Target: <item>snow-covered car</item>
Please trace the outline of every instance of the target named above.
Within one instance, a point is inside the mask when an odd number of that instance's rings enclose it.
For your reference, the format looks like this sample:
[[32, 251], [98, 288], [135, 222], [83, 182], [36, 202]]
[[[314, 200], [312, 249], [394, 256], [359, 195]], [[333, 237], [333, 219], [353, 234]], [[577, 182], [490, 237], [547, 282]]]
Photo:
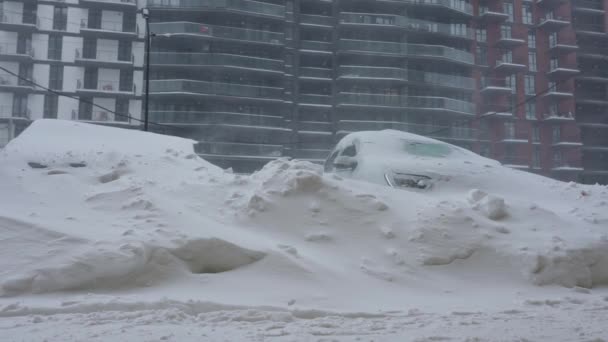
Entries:
[[430, 189], [436, 181], [449, 178], [456, 174], [466, 174], [468, 170], [489, 165], [498, 165], [498, 162], [480, 156], [466, 149], [437, 140], [413, 134], [395, 130], [384, 130], [382, 131], [365, 131], [348, 134], [338, 143], [325, 162], [324, 167], [324, 172], [337, 174], [343, 177], [367, 181], [374, 183], [387, 185], [396, 188], [404, 188], [418, 190]]

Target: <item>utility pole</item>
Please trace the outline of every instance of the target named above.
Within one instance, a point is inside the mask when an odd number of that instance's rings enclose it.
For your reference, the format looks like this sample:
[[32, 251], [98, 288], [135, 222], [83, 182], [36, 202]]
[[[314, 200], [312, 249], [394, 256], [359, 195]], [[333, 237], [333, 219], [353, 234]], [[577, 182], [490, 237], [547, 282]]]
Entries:
[[148, 131], [149, 113], [149, 86], [150, 54], [151, 36], [149, 26], [149, 8], [142, 8], [140, 12], [144, 18], [146, 27], [145, 42], [145, 85], [144, 120], [144, 131]]

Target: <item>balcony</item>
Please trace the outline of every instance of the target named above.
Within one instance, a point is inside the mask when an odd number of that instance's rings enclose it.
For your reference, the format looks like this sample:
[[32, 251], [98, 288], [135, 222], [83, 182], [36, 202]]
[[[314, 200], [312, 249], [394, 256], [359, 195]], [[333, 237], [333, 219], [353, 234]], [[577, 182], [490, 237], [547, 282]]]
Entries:
[[580, 163], [580, 160], [554, 160], [553, 165], [551, 170], [555, 172], [578, 172], [583, 171], [583, 168]]
[[563, 42], [559, 40], [555, 41], [550, 40], [549, 47], [550, 51], [553, 55], [564, 54], [568, 54], [576, 51], [580, 48], [574, 43]]
[[474, 39], [474, 31], [470, 28], [459, 25], [451, 24], [446, 24], [410, 18], [402, 16], [387, 14], [372, 14], [360, 13], [344, 12], [340, 14], [340, 24], [347, 26], [362, 26], [372, 30], [375, 27], [383, 28], [392, 27], [396, 29], [402, 29], [420, 33], [437, 34], [457, 38]]
[[329, 16], [314, 15], [306, 14], [300, 14], [300, 24], [303, 25], [308, 25], [318, 27], [318, 26], [333, 27], [334, 23], [334, 18]]
[[32, 61], [35, 55], [34, 50], [30, 45], [19, 46], [18, 44], [14, 43], [9, 43], [5, 42], [0, 44], [0, 60], [5, 61], [13, 61], [17, 62]]
[[368, 54], [406, 56], [412, 58], [435, 59], [465, 64], [471, 65], [474, 64], [474, 57], [471, 53], [449, 47], [437, 45], [409, 44], [389, 42], [358, 40], [343, 39], [339, 41], [339, 49], [343, 52], [362, 52]]
[[339, 79], [351, 79], [358, 80], [362, 79], [399, 81], [406, 82], [408, 79], [408, 70], [403, 68], [383, 67], [361, 66], [341, 66], [338, 71]]
[[529, 169], [531, 164], [530, 159], [530, 158], [522, 156], [516, 156], [504, 155], [500, 160], [503, 166], [504, 166], [516, 169]]
[[453, 14], [457, 14], [469, 17], [473, 15], [473, 7], [468, 3], [462, 0], [402, 0], [401, 2], [407, 5], [410, 5], [418, 10], [428, 10], [429, 13], [435, 13], [440, 10], [445, 10]]
[[339, 105], [369, 106], [372, 107], [382, 107], [405, 108], [407, 107], [407, 95], [388, 95], [382, 94], [360, 93], [354, 93], [342, 92], [338, 94], [338, 99]]
[[379, 94], [365, 93], [351, 93], [343, 92], [338, 94], [339, 104], [343, 106], [363, 106], [376, 107], [409, 108], [416, 109], [420, 111], [438, 111], [456, 113], [464, 115], [475, 115], [475, 105], [471, 103], [454, 99], [441, 97], [412, 96], [402, 95]]
[[284, 19], [285, 15], [285, 6], [263, 2], [247, 0], [207, 0], [203, 1], [199, 0], [148, 0], [147, 4], [153, 11], [158, 9], [182, 10], [187, 12], [200, 11], [210, 12], [215, 11], [239, 13], [279, 19]]
[[300, 52], [311, 52], [316, 54], [319, 53], [324, 53], [331, 54], [333, 50], [332, 48], [333, 44], [330, 42], [320, 41], [316, 41], [300, 40]]
[[329, 122], [317, 121], [299, 121], [295, 123], [296, 127], [295, 127], [298, 131], [303, 132], [301, 131], [308, 132], [332, 132], [333, 123]]
[[32, 15], [27, 15], [19, 13], [14, 14], [0, 14], [0, 30], [12, 31], [23, 32], [32, 32], [38, 29], [39, 23], [39, 17]]
[[191, 68], [195, 67], [200, 68], [230, 68], [241, 69], [249, 71], [283, 73], [284, 65], [282, 61], [270, 59], [244, 56], [239, 55], [216, 53], [194, 53], [152, 52], [150, 55], [150, 64], [156, 67], [182, 67]]
[[527, 144], [529, 141], [529, 133], [527, 130], [521, 129], [522, 130], [506, 131], [505, 131], [503, 136], [500, 140], [501, 143], [518, 144]]
[[513, 61], [509, 61], [497, 60], [496, 62], [495, 71], [505, 74], [514, 74], [516, 73], [525, 71], [527, 69], [526, 65], [518, 63]]
[[544, 19], [543, 17], [538, 25], [538, 27], [548, 32], [556, 32], [570, 25], [570, 21], [566, 18], [557, 16], [553, 16], [552, 14], [548, 14]]
[[523, 38], [517, 37], [515, 37], [511, 35], [501, 35], [496, 42], [495, 45], [500, 48], [506, 49], [510, 49], [526, 44], [526, 42]]
[[469, 77], [438, 73], [413, 70], [408, 70], [408, 74], [407, 77], [409, 82], [414, 83], [419, 83], [425, 85], [429, 85], [433, 87], [456, 88], [463, 90], [475, 90], [475, 80]]
[[551, 89], [543, 95], [543, 97], [556, 101], [572, 98], [574, 96], [573, 95], [572, 91], [567, 90], [563, 90], [552, 88], [554, 89]]
[[[35, 86], [31, 83], [21, 79], [13, 75], [6, 73], [8, 74], [0, 74], [0, 91], [14, 92], [21, 93], [27, 93], [35, 91]], [[26, 78], [31, 79], [36, 84], [36, 80], [31, 77]]]
[[90, 84], [86, 81], [83, 82], [80, 78], [77, 82], [76, 92], [78, 93], [91, 95], [94, 96], [105, 96], [109, 95], [120, 96], [135, 96], [135, 85], [131, 85], [127, 86], [121, 85], [119, 81], [107, 80], [98, 80], [96, 84]]
[[601, 69], [589, 70], [585, 70], [583, 69], [581, 73], [577, 76], [577, 80], [588, 81], [604, 83], [608, 83], [608, 70]]
[[78, 113], [74, 110], [72, 110], [72, 120], [76, 120], [98, 122], [119, 122], [128, 123], [129, 118], [123, 118], [119, 115], [115, 115], [106, 111], [102, 110], [94, 110], [90, 112], [78, 112]]
[[562, 134], [558, 135], [554, 135], [552, 138], [552, 145], [556, 147], [573, 147], [582, 146], [581, 140], [579, 135], [571, 134]]
[[583, 12], [594, 14], [603, 14], [604, 10], [603, 5], [603, 1], [583, 0], [576, 0], [574, 1], [573, 2], [572, 7], [574, 11]]
[[300, 67], [299, 70], [300, 74], [299, 75], [300, 78], [314, 79], [323, 80], [328, 80], [332, 79], [332, 69], [323, 68], [309, 67]]
[[150, 24], [151, 31], [159, 35], [165, 34], [197, 37], [221, 40], [229, 40], [272, 45], [281, 45], [284, 40], [284, 34], [276, 32], [256, 30], [234, 27], [209, 25], [205, 24], [189, 22], [167, 22], [165, 23], [154, 23]]
[[579, 47], [580, 48], [577, 54], [577, 58], [582, 58], [598, 60], [608, 60], [608, 48], [599, 47], [595, 46], [584, 45]]
[[330, 95], [312, 94], [300, 94], [298, 99], [299, 105], [310, 106], [316, 106], [327, 107], [331, 106], [332, 101], [332, 97]]
[[505, 21], [509, 18], [509, 15], [500, 11], [491, 10], [486, 8], [480, 7], [480, 12], [478, 18], [479, 21], [486, 24], [493, 23], [501, 23]]
[[608, 95], [605, 93], [593, 93], [581, 91], [579, 95], [577, 95], [575, 99], [577, 103], [594, 105], [603, 106], [608, 106]]
[[553, 9], [558, 7], [562, 5], [563, 4], [568, 2], [568, 0], [536, 0], [537, 5], [546, 9]]
[[481, 88], [480, 93], [486, 96], [494, 96], [509, 95], [513, 93], [514, 91], [511, 86], [507, 84], [506, 79], [492, 78], [494, 79], [488, 79], [482, 80]]
[[556, 123], [567, 122], [572, 122], [575, 120], [574, 115], [570, 112], [566, 113], [556, 112], [552, 112], [554, 113], [549, 113], [542, 116], [543, 121]]
[[590, 38], [605, 38], [606, 34], [606, 30], [604, 25], [598, 24], [594, 24], [575, 22], [573, 26], [575, 31], [577, 35], [586, 36]]
[[89, 66], [95, 66], [105, 68], [114, 68], [133, 67], [134, 59], [133, 55], [129, 56], [128, 60], [122, 60], [118, 58], [118, 51], [106, 50], [97, 50], [91, 55], [85, 57], [81, 51], [81, 49], [75, 49], [75, 63], [80, 65]]
[[581, 71], [575, 68], [566, 67], [562, 67], [558, 65], [554, 65], [556, 66], [550, 66], [550, 70], [547, 74], [548, 78], [553, 81], [564, 80], [571, 78], [579, 74], [580, 72]]
[[16, 118], [26, 120], [30, 120], [31, 118], [31, 110], [28, 108], [22, 108], [18, 110], [11, 105], [0, 105], [0, 118]]
[[238, 97], [254, 99], [261, 101], [267, 101], [282, 102], [283, 96], [283, 89], [274, 87], [216, 82], [198, 81], [179, 79], [173, 79], [169, 80], [150, 80], [150, 93], [158, 95], [167, 95], [174, 96], [178, 94], [187, 95], [219, 96]]
[[500, 119], [514, 119], [513, 112], [514, 108], [506, 105], [488, 104], [483, 106], [482, 113], [481, 117], [486, 117]]
[[102, 21], [99, 26], [90, 25], [86, 19], [82, 19], [81, 22], [80, 32], [82, 35], [92, 37], [104, 39], [137, 39], [139, 32], [137, 25], [136, 25], [131, 29], [127, 28], [123, 28], [123, 21]]
[[168, 110], [166, 111], [150, 111], [150, 120], [158, 123], [176, 125], [242, 125], [249, 126], [274, 127], [282, 127], [284, 123], [283, 117], [255, 114], [235, 112], [213, 111], [176, 111]]
[[212, 142], [200, 142], [194, 145], [196, 153], [204, 157], [207, 156], [212, 156], [239, 157], [263, 159], [274, 159], [283, 156], [283, 145], [256, 144], [236, 143]]
[[80, 5], [85, 8], [92, 8], [106, 10], [125, 11], [129, 10], [134, 11], [137, 9], [137, 0], [79, 0]]

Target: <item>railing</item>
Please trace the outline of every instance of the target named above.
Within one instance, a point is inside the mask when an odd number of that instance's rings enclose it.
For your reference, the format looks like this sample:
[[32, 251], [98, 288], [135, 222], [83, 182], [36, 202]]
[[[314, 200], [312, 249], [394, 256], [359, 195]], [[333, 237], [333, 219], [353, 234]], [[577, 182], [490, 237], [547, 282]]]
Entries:
[[304, 77], [319, 78], [329, 79], [332, 78], [332, 71], [333, 70], [324, 68], [308, 67], [300, 67], [299, 72], [300, 70], [300, 76]]
[[557, 160], [553, 160], [553, 168], [560, 168], [569, 169], [567, 168], [576, 169], [582, 169], [581, 162], [580, 160], [569, 160], [559, 159]]
[[483, 106], [483, 113], [497, 113], [492, 115], [501, 115], [499, 114], [506, 115], [512, 115], [514, 110], [514, 108], [510, 106], [506, 105], [490, 104]]
[[573, 1], [573, 7], [584, 8], [603, 10], [603, 3], [600, 1], [580, 0], [577, 0]]
[[235, 66], [247, 68], [282, 71], [283, 69], [283, 61], [261, 58], [229, 54], [213, 53], [178, 53], [152, 52], [150, 55], [150, 63], [158, 65], [195, 65], [218, 66]]
[[481, 89], [488, 88], [507, 88], [511, 89], [511, 85], [507, 83], [506, 79], [502, 78], [481, 78], [481, 82], [480, 83]]
[[430, 72], [426, 72], [414, 70], [408, 70], [408, 79], [411, 81], [423, 82], [423, 83], [440, 85], [468, 89], [475, 89], [475, 82], [473, 78], [461, 76], [438, 73]]
[[252, 13], [278, 17], [284, 17], [285, 13], [285, 6], [262, 2], [247, 0], [163, 0], [148, 0], [148, 6], [154, 8], [188, 8], [196, 9], [207, 8], [226, 9], [235, 11]]
[[401, 0], [401, 2], [414, 4], [438, 6], [448, 8], [465, 14], [472, 15], [473, 13], [473, 9], [472, 5], [468, 3], [463, 0]]
[[332, 97], [328, 95], [306, 94], [300, 94], [299, 97], [299, 101], [300, 103], [311, 104], [315, 104], [330, 105], [331, 103]]
[[453, 87], [461, 87], [467, 89], [474, 89], [475, 84], [473, 79], [468, 77], [414, 70], [410, 70], [402, 68], [386, 67], [358, 66], [341, 66], [339, 69], [339, 74], [341, 77], [360, 78], [397, 79], [407, 81], [441, 85]]
[[569, 144], [567, 143], [573, 144], [571, 143], [577, 144], [581, 142], [581, 138], [578, 134], [568, 133], [560, 133], [562, 134], [552, 136], [552, 144], [558, 144], [562, 143]]
[[135, 93], [135, 85], [130, 85], [127, 91], [125, 86], [121, 86], [119, 81], [107, 80], [98, 80], [96, 86], [97, 87], [91, 87], [87, 82], [83, 82], [80, 78], [77, 81], [77, 89], [86, 90], [95, 90], [103, 92], [120, 92]]
[[263, 126], [274, 127], [280, 127], [284, 120], [280, 117], [245, 113], [214, 111], [179, 111], [165, 110], [163, 111], [150, 111], [150, 120], [161, 123], [176, 123], [199, 124], [214, 124]]
[[9, 118], [13, 117], [30, 119], [31, 117], [31, 110], [28, 108], [15, 109], [13, 106], [7, 105], [1, 105], [0, 108], [0, 118]]
[[604, 33], [605, 29], [604, 25], [596, 24], [582, 23], [578, 22], [574, 22], [574, 29], [578, 31], [586, 31], [591, 32]]
[[320, 25], [327, 26], [333, 26], [334, 21], [333, 17], [328, 16], [314, 15], [304, 14], [300, 14], [300, 22], [306, 24]]
[[586, 70], [583, 69], [579, 75], [581, 77], [600, 78], [608, 78], [608, 70], [604, 69]]
[[427, 109], [442, 109], [470, 114], [475, 114], [475, 105], [472, 103], [460, 100], [442, 97], [408, 96], [408, 107], [412, 108]]
[[251, 156], [274, 157], [280, 157], [283, 153], [283, 147], [280, 145], [258, 144], [234, 143], [212, 142], [200, 142], [195, 145], [195, 152], [199, 154], [224, 155], [238, 155]]
[[503, 136], [502, 140], [509, 140], [524, 141], [528, 141], [530, 137], [529, 133], [527, 129], [518, 128], [514, 130], [505, 130]]
[[525, 64], [520, 61], [515, 61], [511, 59], [512, 60], [504, 60], [500, 59], [496, 61], [496, 65], [497, 67], [503, 65], [523, 65]]
[[28, 87], [33, 88], [36, 81], [33, 77], [26, 77], [32, 81], [33, 82], [29, 82], [10, 74], [0, 74], [0, 86], [13, 86]]
[[178, 79], [171, 80], [150, 80], [150, 93], [197, 93], [213, 95], [222, 95], [274, 99], [283, 99], [283, 89], [281, 88], [253, 85], [247, 85], [217, 82], [197, 81]]
[[344, 50], [365, 51], [377, 53], [381, 53], [394, 54], [408, 56], [442, 58], [448, 59], [468, 64], [474, 64], [474, 55], [468, 52], [449, 47], [437, 45], [410, 44], [391, 42], [370, 41], [360, 40], [342, 39], [339, 43], [340, 49]]
[[403, 68], [385, 67], [361, 66], [341, 66], [338, 72], [341, 77], [354, 78], [364, 78], [393, 79], [408, 80], [408, 70]]
[[475, 114], [475, 105], [472, 103], [448, 98], [440, 97], [411, 96], [403, 95], [382, 94], [360, 93], [351, 93], [343, 92], [339, 94], [339, 101], [343, 104], [364, 105], [375, 106], [398, 107], [408, 108], [429, 109], [435, 110], [442, 109], [470, 114]]
[[130, 59], [126, 60], [121, 59], [117, 58], [119, 57], [118, 51], [112, 50], [97, 50], [93, 52], [94, 56], [84, 56], [80, 49], [75, 49], [75, 59], [84, 59], [97, 60], [103, 62], [129, 62], [133, 63], [134, 59], [134, 55], [131, 55]]
[[332, 123], [326, 122], [303, 121], [302, 121], [300, 121], [296, 123], [298, 131], [317, 131], [328, 132], [332, 130]]
[[332, 44], [331, 42], [319, 41], [315, 41], [301, 40], [300, 43], [300, 48], [305, 50], [326, 51], [331, 51], [332, 49]]
[[36, 16], [31, 15], [31, 20], [24, 20], [24, 17], [22, 13], [17, 13], [15, 14], [8, 15], [4, 14], [0, 14], [0, 23], [8, 24], [21, 25], [29, 25], [37, 27], [39, 26], [39, 18]]
[[559, 112], [551, 112], [543, 115], [543, 119], [547, 120], [554, 119], [562, 119], [562, 120], [566, 119], [573, 120], [574, 118], [574, 114], [573, 116], [572, 112], [565, 113]]
[[254, 41], [280, 45], [284, 38], [284, 34], [282, 33], [241, 28], [224, 26], [218, 26], [189, 22], [167, 22], [165, 23], [154, 23], [150, 24], [151, 30], [158, 34], [193, 34], [203, 36], [249, 41]]
[[32, 45], [25, 45], [23, 49], [23, 51], [18, 51], [19, 45], [15, 43], [0, 43], [0, 54], [21, 55], [29, 55], [30, 57], [34, 57], [34, 49], [30, 46]]
[[86, 29], [106, 31], [125, 33], [134, 33], [134, 34], [139, 32], [137, 24], [136, 26], [135, 24], [133, 30], [128, 30], [124, 28], [122, 21], [101, 21], [99, 27], [89, 26], [89, 23], [87, 19], [81, 19], [81, 29]]
[[375, 25], [385, 25], [396, 26], [415, 31], [435, 33], [459, 37], [474, 38], [474, 31], [468, 27], [458, 24], [446, 24], [410, 18], [396, 15], [382, 14], [368, 14], [360, 13], [344, 12], [340, 14], [340, 22], [345, 23]]

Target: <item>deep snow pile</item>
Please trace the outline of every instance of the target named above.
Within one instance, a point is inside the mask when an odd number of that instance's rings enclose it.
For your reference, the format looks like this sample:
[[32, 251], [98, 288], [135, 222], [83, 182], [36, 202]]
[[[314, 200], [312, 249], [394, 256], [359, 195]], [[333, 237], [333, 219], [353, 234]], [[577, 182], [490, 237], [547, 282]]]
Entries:
[[[39, 120], [0, 152], [0, 292], [4, 303], [16, 298], [36, 306], [43, 297], [52, 308], [54, 301], [80, 302], [94, 308], [93, 301], [108, 301], [88, 294], [119, 296], [123, 302], [138, 301], [153, 302], [164, 296], [177, 301], [208, 301], [234, 305], [297, 306], [338, 310], [388, 310], [410, 306], [435, 308], [466, 306], [485, 307], [513, 301], [517, 293], [528, 291], [531, 297], [552, 291], [566, 291], [560, 286], [592, 288], [608, 284], [608, 188], [563, 183], [494, 165], [480, 168], [462, 168], [428, 192], [411, 192], [324, 175], [319, 166], [303, 161], [276, 160], [251, 176], [235, 175], [220, 169], [194, 155], [192, 141], [146, 133], [54, 120]], [[39, 294], [54, 293], [52, 300]]]

